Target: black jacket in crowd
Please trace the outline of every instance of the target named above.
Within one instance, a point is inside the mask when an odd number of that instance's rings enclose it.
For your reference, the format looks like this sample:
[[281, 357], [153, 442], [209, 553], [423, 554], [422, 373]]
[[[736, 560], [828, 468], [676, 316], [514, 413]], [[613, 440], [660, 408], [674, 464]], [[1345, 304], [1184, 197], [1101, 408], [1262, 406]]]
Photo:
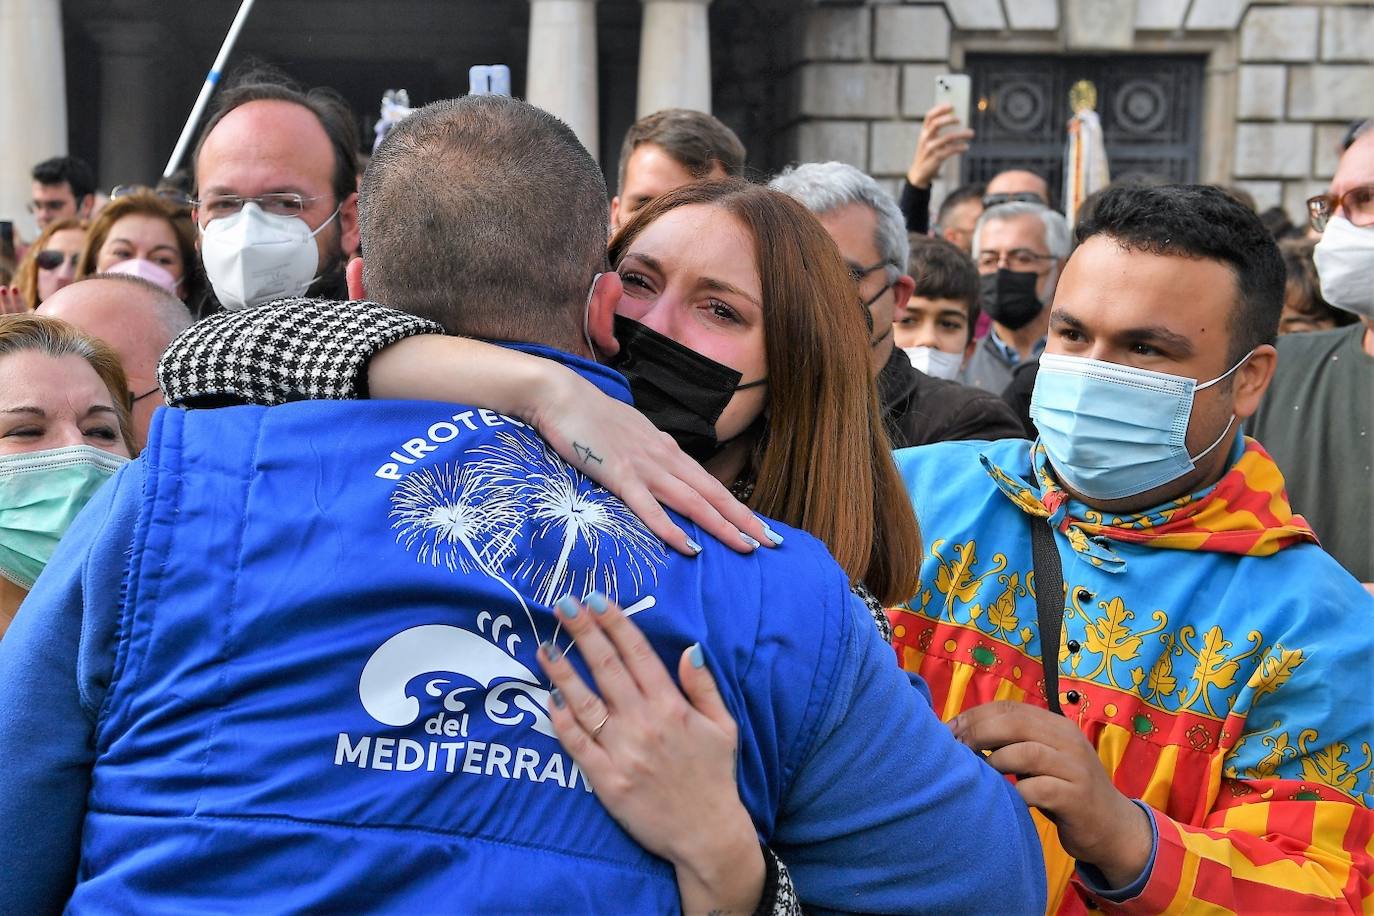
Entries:
[[894, 449], [954, 440], [993, 440], [1025, 437], [1025, 429], [1009, 405], [995, 394], [955, 382], [934, 378], [914, 368], [903, 351], [896, 347], [877, 379], [878, 391], [887, 427]]

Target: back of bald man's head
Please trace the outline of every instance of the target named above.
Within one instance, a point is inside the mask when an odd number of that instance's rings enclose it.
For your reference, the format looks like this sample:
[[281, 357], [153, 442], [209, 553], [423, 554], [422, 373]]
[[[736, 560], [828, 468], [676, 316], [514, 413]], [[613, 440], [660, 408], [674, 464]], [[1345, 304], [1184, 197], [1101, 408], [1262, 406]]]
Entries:
[[192, 315], [184, 302], [165, 288], [140, 277], [119, 273], [98, 273], [84, 279], [91, 280], [111, 281], [127, 285], [131, 290], [141, 292], [144, 300], [157, 317], [159, 322], [167, 334], [168, 343], [193, 323]]
[[101, 291], [99, 298], [103, 303], [109, 296], [123, 310], [127, 310], [132, 315], [142, 310], [157, 329], [159, 340], [150, 342], [159, 349], [163, 349], [192, 323], [193, 319], [186, 305], [167, 289], [140, 277], [119, 273], [98, 273], [71, 284], [51, 296], [39, 309], [40, 313], [62, 312], [68, 308], [67, 301], [79, 298], [85, 301], [98, 282], [103, 285], [118, 284], [122, 289], [111, 288]]

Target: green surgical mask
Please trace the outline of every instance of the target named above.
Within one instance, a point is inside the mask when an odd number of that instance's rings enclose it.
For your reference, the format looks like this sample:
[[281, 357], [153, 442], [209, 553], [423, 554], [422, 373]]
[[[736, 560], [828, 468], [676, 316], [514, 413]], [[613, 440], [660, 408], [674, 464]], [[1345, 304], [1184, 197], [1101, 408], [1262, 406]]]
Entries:
[[52, 555], [58, 542], [79, 512], [104, 482], [129, 459], [88, 445], [68, 447], [0, 456], [0, 575], [26, 590], [31, 589]]

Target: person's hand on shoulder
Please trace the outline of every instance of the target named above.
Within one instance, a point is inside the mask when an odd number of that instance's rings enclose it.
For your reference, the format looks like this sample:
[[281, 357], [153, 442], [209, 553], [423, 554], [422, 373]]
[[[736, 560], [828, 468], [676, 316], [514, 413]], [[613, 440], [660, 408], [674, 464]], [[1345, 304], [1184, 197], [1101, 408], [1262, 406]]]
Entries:
[[422, 398], [483, 405], [528, 422], [562, 459], [619, 498], [658, 537], [678, 552], [694, 557], [702, 549], [663, 511], [665, 506], [685, 516], [733, 550], [747, 554], [761, 545], [776, 546], [782, 539], [634, 407], [609, 396], [574, 371], [554, 361], [478, 341], [435, 334], [417, 334], [387, 346], [371, 358], [367, 373], [372, 397]]

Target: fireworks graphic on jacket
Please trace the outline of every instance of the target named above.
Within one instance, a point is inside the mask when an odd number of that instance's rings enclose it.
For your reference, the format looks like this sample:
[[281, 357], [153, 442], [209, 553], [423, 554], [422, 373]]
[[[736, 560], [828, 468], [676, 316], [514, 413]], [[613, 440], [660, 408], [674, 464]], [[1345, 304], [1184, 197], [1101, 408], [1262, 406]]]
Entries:
[[416, 549], [419, 561], [444, 566], [451, 571], [481, 572], [504, 586], [519, 601], [537, 641], [539, 632], [521, 593], [505, 578], [502, 570], [515, 551], [524, 513], [509, 487], [491, 486], [480, 472], [479, 464], [464, 466], [443, 466], [423, 469], [406, 475], [392, 494], [392, 527], [398, 531], [397, 540], [408, 549]]
[[558, 458], [541, 440], [501, 433], [496, 444], [473, 450], [482, 455], [483, 474], [498, 486], [509, 487], [533, 524], [529, 547], [515, 574], [534, 588], [536, 600], [548, 606], [566, 593], [581, 596], [596, 588], [619, 601], [623, 574], [631, 580], [624, 584], [628, 594], [638, 594], [648, 578], [656, 581], [657, 567], [666, 561], [665, 548], [645, 525], [618, 499]]
[[522, 584], [539, 603], [548, 606], [565, 594], [584, 595], [596, 588], [618, 601], [623, 587], [628, 595], [638, 594], [650, 580], [656, 583], [658, 567], [666, 562], [666, 549], [643, 523], [617, 498], [566, 464], [535, 437], [498, 433], [496, 441], [467, 451], [462, 463], [423, 469], [407, 474], [392, 494], [390, 516], [399, 541], [422, 562], [466, 573], [479, 572], [497, 581], [517, 597], [538, 640], [537, 628], [516, 583]]

